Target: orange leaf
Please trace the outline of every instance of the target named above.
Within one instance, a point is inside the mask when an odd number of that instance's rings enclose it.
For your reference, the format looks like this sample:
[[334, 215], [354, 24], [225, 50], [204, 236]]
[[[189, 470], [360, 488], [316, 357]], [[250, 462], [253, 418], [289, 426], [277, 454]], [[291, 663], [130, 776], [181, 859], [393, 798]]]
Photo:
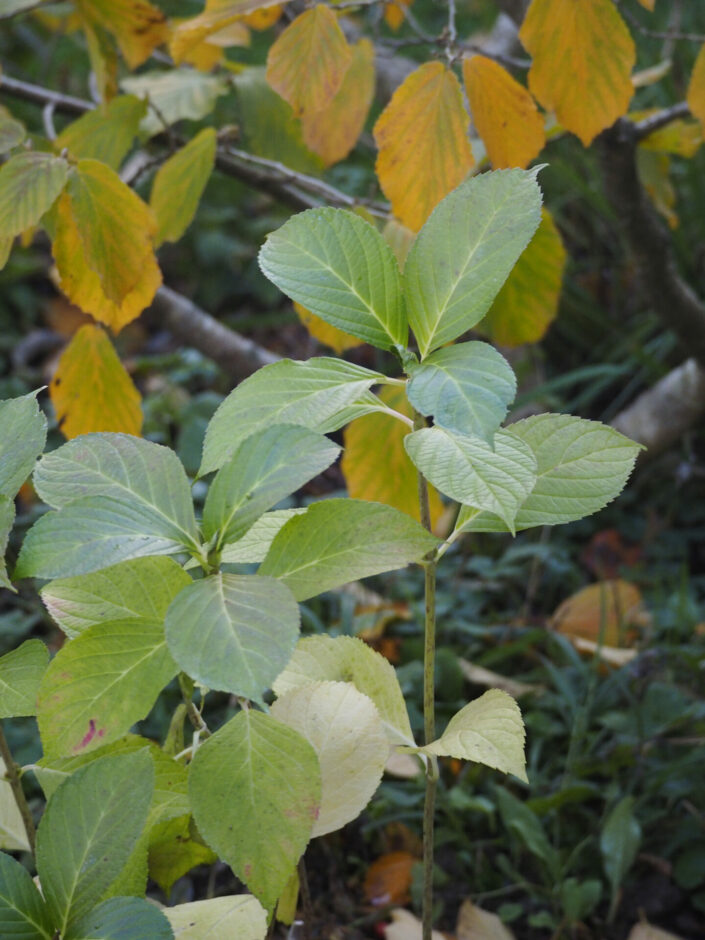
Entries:
[[311, 335], [324, 345], [329, 346], [340, 356], [345, 350], [361, 345], [362, 341], [329, 324], [299, 304], [294, 301], [294, 308], [300, 320]]
[[301, 14], [284, 30], [269, 50], [266, 77], [271, 87], [288, 102], [298, 117], [318, 112], [327, 107], [339, 90], [352, 59], [352, 52], [333, 12], [323, 5], [318, 5]]
[[544, 121], [529, 92], [512, 77], [502, 66], [483, 56], [477, 55], [469, 59], [463, 59], [463, 75], [473, 120], [478, 133], [484, 142], [493, 168], [527, 167], [545, 145]]
[[362, 39], [352, 49], [352, 59], [339, 90], [328, 106], [317, 112], [305, 112], [302, 117], [303, 139], [308, 147], [322, 158], [327, 167], [345, 158], [353, 148], [363, 130], [374, 92], [374, 50], [370, 40]]
[[496, 298], [489, 312], [476, 329], [497, 344], [512, 347], [525, 343], [539, 342], [556, 316], [560, 297], [566, 254], [561, 237], [549, 212], [544, 208], [541, 222], [532, 240], [521, 256]]
[[[344, 432], [344, 454], [341, 465], [347, 483], [349, 495], [353, 498], [385, 503], [418, 519], [420, 519], [416, 470], [405, 451], [403, 441], [411, 429], [392, 416], [382, 413], [373, 413], [357, 419], [349, 424]], [[411, 410], [403, 387], [385, 386], [379, 393], [380, 399], [389, 407], [409, 417]], [[436, 490], [430, 489], [431, 522], [436, 525], [444, 508]]]
[[410, 7], [414, 0], [388, 0], [385, 6], [384, 13], [384, 18], [386, 23], [392, 30], [397, 31], [405, 21], [404, 7]]
[[366, 874], [364, 885], [364, 892], [366, 900], [375, 906], [382, 907], [391, 904], [405, 904], [410, 898], [409, 890], [412, 878], [412, 869], [417, 860], [414, 855], [406, 851], [398, 851], [382, 855], [371, 865]]
[[85, 433], [112, 431], [139, 436], [142, 424], [141, 398], [104, 330], [96, 325], [84, 325], [75, 335], [61, 356], [57, 370], [50, 384], [50, 395], [61, 431], [69, 439]]
[[168, 34], [168, 27], [164, 13], [146, 0], [76, 0], [78, 10], [87, 21], [104, 29], [114, 35], [121, 52], [131, 69], [136, 68], [148, 58], [156, 47], [166, 41]]
[[615, 579], [590, 585], [563, 601], [551, 617], [550, 626], [555, 630], [567, 636], [597, 642], [601, 640], [607, 646], [617, 647], [629, 645], [625, 640], [633, 638], [633, 627], [645, 625], [649, 620], [643, 606], [642, 596], [637, 586], [622, 579]]
[[467, 135], [469, 119], [464, 107], [460, 85], [454, 73], [439, 62], [428, 62], [412, 73], [396, 91], [374, 127], [374, 135], [379, 149], [376, 170], [382, 189], [391, 202], [394, 214], [408, 227], [415, 231], [421, 227], [437, 203], [463, 180], [474, 162]]
[[691, 77], [687, 93], [687, 103], [691, 112], [701, 123], [705, 131], [705, 45], [703, 45], [699, 51]]
[[533, 0], [520, 31], [520, 39], [533, 58], [529, 76], [529, 89], [547, 110], [553, 110], [561, 124], [580, 138], [587, 147], [597, 134], [626, 112], [633, 93], [633, 86], [630, 75], [636, 59], [634, 42], [613, 0]]

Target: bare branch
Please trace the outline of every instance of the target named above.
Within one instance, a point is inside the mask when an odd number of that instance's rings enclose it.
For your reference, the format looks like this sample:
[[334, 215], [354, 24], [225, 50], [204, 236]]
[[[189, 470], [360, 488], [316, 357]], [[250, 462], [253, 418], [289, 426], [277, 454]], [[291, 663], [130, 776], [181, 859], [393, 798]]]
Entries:
[[659, 111], [652, 115], [640, 121], [634, 123], [634, 127], [637, 141], [641, 141], [656, 131], [677, 120], [690, 116], [690, 110], [686, 102], [681, 102], [677, 104]]

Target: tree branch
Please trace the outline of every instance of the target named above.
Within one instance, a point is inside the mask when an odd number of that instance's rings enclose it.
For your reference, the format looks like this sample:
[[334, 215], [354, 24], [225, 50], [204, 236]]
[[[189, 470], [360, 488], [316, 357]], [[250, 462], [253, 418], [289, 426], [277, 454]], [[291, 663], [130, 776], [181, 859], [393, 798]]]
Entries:
[[641, 141], [656, 131], [675, 121], [690, 116], [690, 110], [686, 102], [681, 102], [677, 104], [659, 111], [652, 115], [640, 121], [634, 123], [634, 128], [637, 141]]

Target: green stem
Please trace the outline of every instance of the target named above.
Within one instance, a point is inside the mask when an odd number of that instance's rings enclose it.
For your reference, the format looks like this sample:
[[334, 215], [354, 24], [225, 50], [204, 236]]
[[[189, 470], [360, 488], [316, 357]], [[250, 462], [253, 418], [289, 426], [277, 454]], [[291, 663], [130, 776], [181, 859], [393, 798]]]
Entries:
[[0, 723], [0, 756], [5, 766], [5, 777], [9, 783], [20, 813], [32, 854], [35, 853], [36, 832], [33, 818], [23, 790], [20, 774], [20, 769], [15, 762], [4, 734], [1, 721]]

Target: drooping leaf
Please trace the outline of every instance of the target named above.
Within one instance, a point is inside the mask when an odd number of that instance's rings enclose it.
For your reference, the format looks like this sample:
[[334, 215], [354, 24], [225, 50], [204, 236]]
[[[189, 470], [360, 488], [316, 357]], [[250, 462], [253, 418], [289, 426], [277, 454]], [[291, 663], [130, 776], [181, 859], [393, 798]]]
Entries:
[[[31, 850], [23, 820], [11, 786], [5, 776], [6, 765], [0, 757], [0, 849], [15, 852], [27, 852]], [[2, 924], [2, 894], [4, 886], [0, 880], [0, 924]], [[3, 871], [0, 867], [0, 876]]]
[[105, 106], [88, 112], [65, 127], [55, 140], [55, 147], [60, 152], [66, 148], [74, 159], [94, 159], [106, 164], [114, 170], [118, 170], [123, 160], [130, 150], [137, 134], [140, 122], [146, 114], [146, 102], [131, 95], [121, 95], [116, 97]]
[[503, 519], [509, 529], [513, 531], [518, 510], [530, 494], [536, 482], [537, 461], [530, 446], [506, 431], [498, 431], [494, 439], [494, 448], [481, 439], [434, 427], [422, 429], [408, 436], [405, 441], [407, 452], [426, 478], [442, 492], [458, 502], [493, 513]]
[[501, 65], [481, 54], [463, 60], [463, 76], [474, 125], [484, 143], [493, 168], [527, 167], [543, 148], [545, 141], [544, 122], [530, 93], [511, 76]]
[[63, 158], [40, 152], [25, 152], [11, 157], [0, 169], [0, 238], [13, 238], [22, 232], [38, 224], [44, 215], [51, 207], [65, 186], [68, 174], [68, 164]]
[[18, 121], [8, 116], [0, 115], [0, 153], [6, 153], [22, 143], [26, 135], [24, 125]]
[[374, 135], [379, 151], [376, 168], [381, 187], [391, 203], [394, 216], [415, 232], [422, 226], [436, 205], [464, 179], [474, 162], [467, 135], [469, 119], [463, 105], [460, 85], [454, 73], [439, 62], [427, 62], [409, 75], [396, 91], [374, 126]]
[[354, 147], [363, 129], [374, 93], [374, 47], [368, 39], [361, 39], [352, 49], [352, 59], [338, 91], [325, 108], [314, 112], [305, 112], [302, 118], [303, 139], [310, 149], [322, 157], [325, 165], [329, 166], [344, 159]]
[[422, 356], [451, 341], [477, 324], [486, 313], [512, 268], [531, 239], [540, 221], [541, 193], [536, 180], [536, 170], [497, 170], [474, 178], [460, 186], [439, 205], [416, 239], [407, 258], [404, 271], [405, 291], [409, 321], [417, 339]]
[[123, 869], [144, 827], [154, 784], [154, 770], [147, 750], [128, 755], [106, 756], [77, 771], [63, 783], [50, 800], [37, 832], [37, 866], [45, 898], [54, 923], [63, 934], [69, 924], [89, 913]]
[[389, 246], [375, 228], [359, 216], [346, 210], [323, 208], [308, 210], [291, 217], [281, 228], [269, 235], [259, 254], [260, 267], [266, 276], [290, 297], [332, 325], [383, 349], [406, 344], [407, 331], [398, 265]]
[[594, 137], [626, 112], [633, 93], [631, 74], [636, 58], [635, 45], [628, 29], [612, 0], [583, 0], [566, 3], [561, 0], [533, 0], [520, 31], [520, 39], [533, 58], [529, 76], [529, 89], [546, 110], [554, 111], [560, 123], [579, 137], [585, 146], [589, 146]]
[[686, 99], [689, 108], [691, 112], [700, 122], [705, 130], [705, 45], [703, 45], [698, 53], [688, 87]]
[[[531, 494], [520, 508], [515, 520], [516, 531], [541, 525], [562, 524], [582, 518], [600, 510], [621, 492], [632, 470], [641, 445], [636, 444], [613, 429], [600, 423], [568, 415], [545, 414], [531, 417], [512, 425], [505, 431], [529, 445], [537, 460], [537, 480]], [[467, 531], [506, 531], [501, 520], [486, 513], [476, 514], [462, 510], [456, 527]]]
[[209, 490], [204, 509], [202, 526], [205, 539], [211, 539], [217, 535], [216, 549], [241, 537], [261, 515], [328, 467], [339, 456], [340, 448], [325, 437], [301, 426], [276, 424], [256, 432], [244, 440], [218, 473]]
[[[418, 474], [404, 448], [404, 440], [411, 429], [393, 416], [380, 411], [358, 418], [344, 429], [344, 451], [341, 465], [349, 494], [352, 498], [387, 504], [420, 521]], [[413, 415], [404, 388], [397, 386], [387, 386], [380, 391], [379, 397], [383, 404], [411, 419]], [[443, 510], [443, 505], [435, 489], [430, 488], [429, 499], [432, 526], [436, 524]]]
[[512, 270], [485, 317], [477, 324], [476, 329], [497, 344], [512, 347], [525, 343], [539, 342], [557, 314], [566, 259], [566, 252], [559, 232], [548, 210], [544, 208], [539, 226], [534, 236]]
[[349, 682], [373, 701], [382, 720], [386, 733], [391, 744], [413, 744], [414, 740], [404, 699], [394, 668], [390, 662], [357, 637], [320, 635], [302, 638], [287, 666], [278, 676], [273, 687], [276, 694], [281, 697], [294, 690], [311, 683], [326, 681]]
[[333, 349], [339, 357], [348, 349], [354, 348], [362, 344], [362, 340], [332, 326], [310, 311], [294, 301], [294, 309], [301, 322], [306, 328], [311, 336], [315, 337], [320, 343]]
[[157, 229], [155, 244], [159, 245], [166, 241], [178, 241], [194, 218], [201, 197], [214, 165], [216, 145], [216, 134], [214, 128], [204, 128], [184, 147], [171, 156], [158, 170], [153, 183], [150, 200], [150, 205], [156, 217]]
[[349, 683], [328, 681], [304, 685], [287, 693], [272, 705], [270, 714], [307, 738], [317, 754], [321, 777], [321, 804], [311, 835], [315, 837], [335, 831], [357, 817], [371, 799], [380, 783], [390, 748], [379, 714], [372, 700]]
[[[337, 429], [352, 419], [355, 404], [375, 384], [386, 380], [383, 375], [353, 364], [327, 357], [320, 357], [306, 362], [286, 359], [260, 369], [240, 384], [221, 404], [210, 422], [206, 434], [200, 476], [220, 468], [245, 439], [259, 429], [276, 424], [298, 424], [320, 433], [327, 433]], [[362, 415], [373, 408], [364, 406], [358, 411]]]
[[265, 940], [267, 932], [267, 914], [256, 898], [249, 895], [219, 897], [206, 900], [177, 905], [166, 909], [165, 913], [174, 931], [174, 937], [178, 940], [223, 940], [224, 936], [242, 937], [248, 940]]
[[138, 721], [146, 717], [160, 692], [178, 671], [167, 647], [163, 624], [135, 618], [95, 624], [61, 648], [42, 679], [37, 701], [37, 716], [45, 754], [49, 757], [73, 755], [99, 747], [121, 737]]
[[3, 937], [7, 940], [52, 940], [55, 931], [44, 902], [28, 871], [17, 861], [4, 853], [0, 853], [0, 927]]
[[37, 392], [0, 402], [0, 494], [13, 499], [34, 468], [36, 459], [43, 451], [46, 440], [46, 419], [37, 402]]
[[505, 692], [492, 688], [455, 714], [439, 739], [419, 749], [423, 753], [474, 761], [516, 776], [527, 782], [525, 766], [524, 745], [525, 732], [520, 710], [514, 699]]
[[348, 582], [405, 566], [412, 562], [418, 562], [437, 545], [437, 539], [404, 513], [385, 505], [349, 499], [329, 499], [311, 505], [304, 514], [294, 517], [286, 523], [275, 538], [259, 570], [260, 574], [278, 578], [289, 587], [297, 600], [301, 601]]
[[41, 598], [52, 618], [70, 638], [74, 638], [91, 626], [111, 621], [133, 619], [159, 622], [164, 620], [169, 605], [179, 591], [193, 582], [188, 574], [171, 558], [159, 556], [130, 560], [88, 575], [53, 581], [41, 589]]
[[309, 839], [320, 805], [321, 783], [316, 753], [305, 738], [269, 715], [247, 708], [238, 714], [199, 747], [191, 764], [189, 779], [189, 792], [196, 823], [205, 840], [234, 871], [269, 912], [287, 883]]
[[193, 583], [178, 594], [169, 609], [166, 619], [166, 635], [170, 651], [185, 672], [206, 687], [231, 693], [261, 703], [263, 695], [289, 660], [298, 639], [300, 619], [298, 607], [288, 589], [276, 580], [253, 575], [217, 574]]
[[164, 913], [146, 899], [135, 897], [114, 897], [98, 905], [94, 910], [72, 923], [65, 940], [144, 940], [173, 940], [174, 934], [169, 922]]
[[125, 92], [148, 100], [155, 108], [149, 108], [140, 125], [140, 131], [149, 136], [165, 132], [164, 121], [169, 125], [183, 119], [200, 120], [212, 111], [218, 97], [226, 93], [228, 87], [223, 77], [205, 74], [190, 68], [145, 72], [137, 76], [130, 76], [121, 80], [120, 86]]
[[18, 648], [0, 657], [0, 719], [21, 716], [32, 716], [36, 714], [36, 702], [38, 689], [49, 660], [48, 649], [42, 641], [37, 639], [30, 639], [21, 644]]
[[422, 415], [434, 417], [435, 424], [446, 429], [476, 436], [492, 444], [496, 431], [506, 415], [508, 407], [516, 393], [516, 380], [513, 371], [503, 356], [486, 343], [468, 342], [438, 350], [432, 354], [419, 366], [413, 369], [407, 391], [410, 402]]
[[294, 516], [305, 512], [306, 508], [295, 508], [297, 509], [276, 510], [268, 512], [261, 516], [243, 536], [235, 542], [228, 543], [223, 546], [221, 553], [221, 563], [255, 563], [263, 561], [276, 535], [287, 521]]
[[60, 429], [67, 439], [93, 432], [109, 431], [140, 435], [143, 419], [140, 394], [125, 369], [104, 329], [92, 324], [86, 324], [80, 328], [64, 351], [50, 385], [50, 394]]
[[340, 88], [352, 59], [352, 51], [338, 23], [335, 12], [320, 3], [296, 17], [280, 35], [270, 48], [267, 59], [267, 79], [272, 88], [291, 105], [296, 116], [300, 117], [321, 111], [329, 105]]
[[135, 69], [149, 57], [156, 47], [166, 41], [168, 34], [168, 28], [165, 14], [157, 7], [145, 0], [75, 0], [78, 10], [88, 22], [105, 30], [114, 36], [122, 54], [131, 69]]

